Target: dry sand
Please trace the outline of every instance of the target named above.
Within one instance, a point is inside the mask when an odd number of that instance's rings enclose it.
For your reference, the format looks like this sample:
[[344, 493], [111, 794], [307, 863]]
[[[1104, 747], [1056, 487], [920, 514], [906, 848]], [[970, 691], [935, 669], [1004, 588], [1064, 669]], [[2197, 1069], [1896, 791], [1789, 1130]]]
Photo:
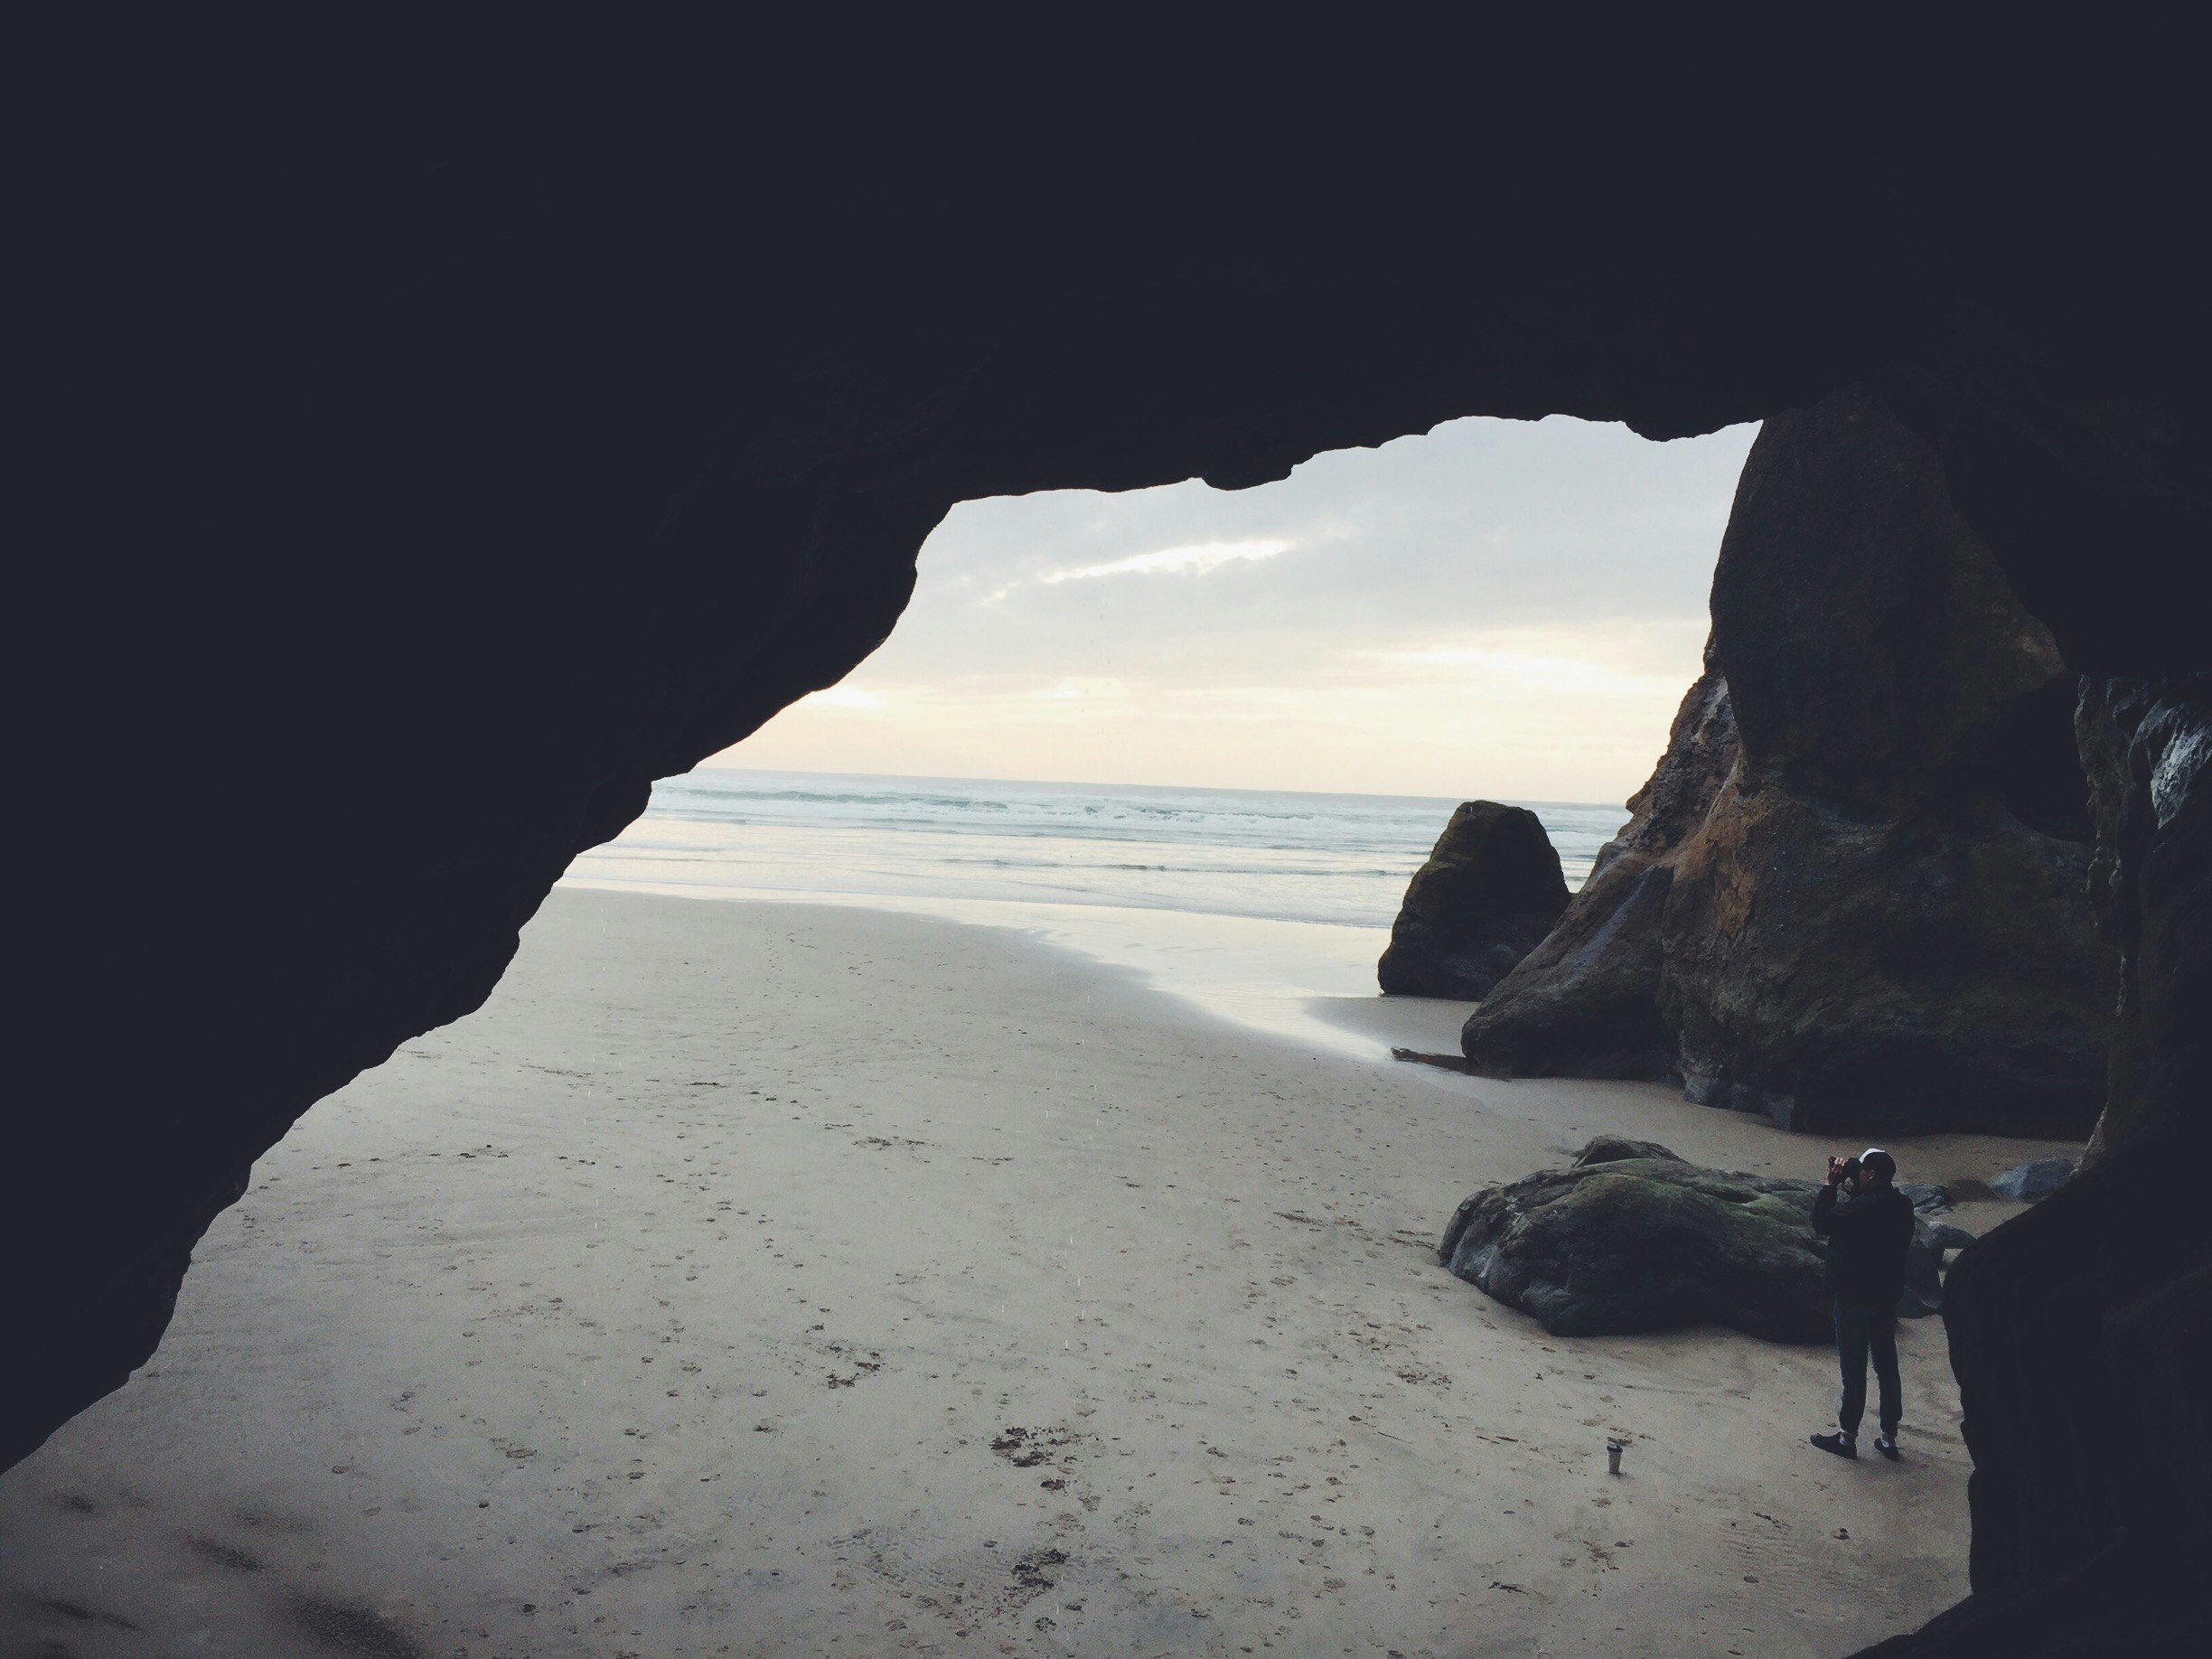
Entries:
[[[0, 1482], [0, 1627], [8, 1653], [442, 1655], [943, 1654], [1834, 1654], [1911, 1624], [1964, 1593], [1966, 1464], [1938, 1325], [1905, 1327], [1906, 1461], [1839, 1464], [1805, 1445], [1832, 1400], [1832, 1356], [1718, 1331], [1561, 1341], [1440, 1270], [1433, 1242], [1466, 1191], [1554, 1161], [1599, 1129], [1660, 1139], [1692, 1158], [1761, 1171], [1812, 1172], [1827, 1148], [1644, 1085], [1493, 1081], [1316, 1053], [1217, 1022], [1126, 974], [1008, 932], [842, 907], [713, 903], [567, 890], [551, 897], [486, 1009], [422, 1039], [310, 1112], [202, 1243], [165, 1343], [145, 1371]], [[1954, 1136], [1898, 1147], [1907, 1177], [1985, 1176], [2045, 1147]], [[1318, 1011], [1419, 1046], [1448, 1046], [1458, 1005], [1356, 1001]], [[1628, 1442], [1624, 1476], [1605, 1474], [1607, 1437]]]

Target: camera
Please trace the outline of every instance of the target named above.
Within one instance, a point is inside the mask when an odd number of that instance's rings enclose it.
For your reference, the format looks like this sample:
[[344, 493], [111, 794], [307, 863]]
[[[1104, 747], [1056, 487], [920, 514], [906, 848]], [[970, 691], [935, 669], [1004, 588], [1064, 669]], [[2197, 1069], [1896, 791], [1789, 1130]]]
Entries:
[[1856, 1156], [1845, 1158], [1839, 1166], [1839, 1179], [1847, 1182], [1853, 1178], [1862, 1168], [1861, 1160]]

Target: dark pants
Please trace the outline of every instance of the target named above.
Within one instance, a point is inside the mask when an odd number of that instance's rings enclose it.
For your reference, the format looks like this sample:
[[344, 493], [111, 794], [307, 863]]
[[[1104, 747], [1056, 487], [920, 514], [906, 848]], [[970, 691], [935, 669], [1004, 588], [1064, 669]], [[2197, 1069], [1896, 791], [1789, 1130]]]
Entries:
[[1865, 1404], [1867, 1360], [1871, 1355], [1879, 1386], [1879, 1425], [1885, 1438], [1893, 1438], [1901, 1418], [1901, 1388], [1896, 1345], [1896, 1316], [1894, 1308], [1867, 1308], [1850, 1306], [1839, 1300], [1834, 1304], [1833, 1317], [1842, 1382], [1837, 1420], [1844, 1433], [1854, 1436], [1862, 1418]]

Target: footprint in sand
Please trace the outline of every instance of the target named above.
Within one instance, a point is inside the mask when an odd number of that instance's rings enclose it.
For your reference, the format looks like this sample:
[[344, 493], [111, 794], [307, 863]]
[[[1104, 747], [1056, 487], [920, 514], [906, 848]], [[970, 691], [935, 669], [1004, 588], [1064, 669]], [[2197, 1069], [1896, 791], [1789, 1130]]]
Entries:
[[1083, 1437], [1063, 1423], [1035, 1429], [1020, 1427], [1008, 1427], [991, 1441], [991, 1451], [1020, 1468], [1031, 1468], [1045, 1463], [1063, 1461], [1065, 1448], [1078, 1443]]

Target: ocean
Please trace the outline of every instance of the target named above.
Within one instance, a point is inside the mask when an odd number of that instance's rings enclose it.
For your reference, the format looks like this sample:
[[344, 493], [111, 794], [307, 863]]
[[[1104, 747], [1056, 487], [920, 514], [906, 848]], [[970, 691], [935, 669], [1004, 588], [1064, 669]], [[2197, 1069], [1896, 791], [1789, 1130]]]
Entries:
[[[581, 855], [567, 876], [572, 884], [703, 897], [858, 904], [1020, 929], [1139, 971], [1224, 1017], [1337, 1049], [1373, 1046], [1311, 1018], [1313, 998], [1374, 996], [1373, 969], [1408, 883], [1458, 802], [1449, 798], [703, 769], [656, 783], [647, 812], [614, 841]], [[1579, 887], [1599, 848], [1627, 820], [1618, 806], [1528, 801], [1557, 848], [1570, 887]]]

